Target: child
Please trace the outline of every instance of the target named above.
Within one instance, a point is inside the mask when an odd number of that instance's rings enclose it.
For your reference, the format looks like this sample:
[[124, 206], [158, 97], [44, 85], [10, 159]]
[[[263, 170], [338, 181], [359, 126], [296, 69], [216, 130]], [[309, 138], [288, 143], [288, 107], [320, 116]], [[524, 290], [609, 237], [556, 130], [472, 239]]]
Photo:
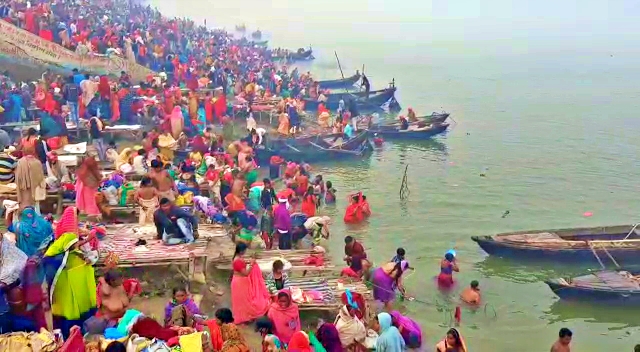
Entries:
[[336, 192], [337, 192], [332, 186], [332, 185], [331, 181], [327, 181], [326, 184], [326, 191], [324, 199], [325, 199], [325, 204], [335, 204], [336, 200]]
[[111, 140], [107, 149], [105, 153], [107, 161], [114, 163], [118, 158], [119, 154], [118, 155], [116, 144], [114, 140]]
[[173, 326], [186, 327], [193, 325], [191, 319], [195, 315], [200, 315], [200, 309], [192, 299], [188, 295], [186, 288], [182, 287], [177, 287], [173, 289], [173, 299], [165, 306], [165, 326], [169, 327]]
[[272, 249], [273, 243], [273, 235], [274, 231], [273, 224], [273, 211], [271, 206], [270, 206], [264, 210], [261, 218], [260, 225], [261, 234], [264, 241], [267, 249]]

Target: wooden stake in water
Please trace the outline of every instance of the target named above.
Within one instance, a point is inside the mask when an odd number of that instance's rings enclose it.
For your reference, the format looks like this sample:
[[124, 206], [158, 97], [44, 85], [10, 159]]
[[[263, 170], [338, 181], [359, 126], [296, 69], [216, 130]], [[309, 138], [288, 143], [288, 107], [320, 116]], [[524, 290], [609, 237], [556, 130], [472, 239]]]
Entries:
[[408, 165], [406, 165], [401, 185], [400, 189], [399, 194], [401, 200], [406, 200], [410, 194], [410, 191], [408, 185], [407, 173], [408, 169]]

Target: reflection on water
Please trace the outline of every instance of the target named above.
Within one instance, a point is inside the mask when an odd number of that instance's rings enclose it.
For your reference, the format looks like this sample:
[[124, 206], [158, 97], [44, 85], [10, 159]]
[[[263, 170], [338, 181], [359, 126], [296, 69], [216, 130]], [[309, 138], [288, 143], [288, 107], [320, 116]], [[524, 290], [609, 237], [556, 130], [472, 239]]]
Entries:
[[582, 320], [586, 322], [614, 324], [618, 326], [609, 326], [608, 330], [612, 331], [635, 327], [640, 327], [640, 315], [636, 314], [628, 314], [630, 307], [613, 306], [593, 304], [586, 302], [582, 302], [558, 300], [551, 305], [541, 318], [546, 320], [550, 323], [569, 322], [572, 320]]
[[484, 260], [477, 262], [474, 266], [479, 272], [488, 277], [496, 276], [515, 283], [529, 283], [542, 282], [548, 279], [561, 277], [565, 278], [586, 274], [590, 269], [586, 267], [576, 266], [553, 266], [548, 264], [538, 263], [523, 263], [493, 256], [487, 256]]

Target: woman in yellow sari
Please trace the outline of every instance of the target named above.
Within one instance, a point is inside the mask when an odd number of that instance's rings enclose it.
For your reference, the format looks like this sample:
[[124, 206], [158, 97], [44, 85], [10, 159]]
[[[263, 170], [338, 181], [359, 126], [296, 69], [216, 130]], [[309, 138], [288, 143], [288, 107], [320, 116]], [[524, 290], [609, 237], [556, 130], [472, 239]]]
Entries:
[[277, 130], [281, 135], [288, 136], [290, 127], [290, 123], [289, 118], [287, 113], [284, 112], [280, 114], [279, 119], [279, 125]]
[[54, 327], [61, 330], [64, 336], [67, 337], [71, 327], [75, 325], [82, 326], [85, 321], [96, 313], [96, 286], [94, 268], [86, 262], [81, 248], [93, 239], [93, 235], [89, 235], [86, 239], [80, 241], [76, 207], [70, 207], [65, 210], [58, 226], [60, 230], [55, 240], [46, 251], [42, 263], [44, 268], [49, 289], [49, 296]]
[[164, 159], [170, 161], [168, 162], [173, 162], [174, 156], [174, 152], [177, 147], [177, 141], [175, 140], [170, 132], [166, 132], [158, 137], [158, 146], [159, 152], [164, 158]]
[[[133, 148], [126, 148], [122, 150], [122, 151], [118, 156], [114, 164], [115, 164], [115, 170], [117, 171], [121, 171], [126, 172], [127, 169], [131, 170], [131, 164], [130, 159], [133, 152]], [[124, 169], [125, 170], [121, 169], [121, 168], [128, 163], [129, 167], [125, 166]]]

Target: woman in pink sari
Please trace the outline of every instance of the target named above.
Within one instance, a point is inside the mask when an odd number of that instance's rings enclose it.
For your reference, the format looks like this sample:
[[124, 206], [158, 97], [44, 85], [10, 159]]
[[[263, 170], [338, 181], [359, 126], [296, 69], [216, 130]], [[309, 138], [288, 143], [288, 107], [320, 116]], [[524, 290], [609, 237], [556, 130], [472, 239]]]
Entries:
[[184, 117], [180, 106], [175, 106], [172, 112], [170, 117], [171, 133], [174, 139], [178, 139], [180, 135], [184, 129]]
[[298, 306], [292, 300], [289, 290], [286, 289], [279, 292], [276, 297], [276, 301], [272, 303], [267, 315], [273, 323], [275, 334], [284, 344], [288, 344], [295, 332], [302, 330]]
[[89, 216], [99, 217], [101, 214], [96, 202], [96, 194], [102, 178], [98, 164], [94, 157], [86, 157], [77, 172], [77, 180], [75, 185], [76, 193], [76, 206], [80, 212]]
[[231, 284], [232, 304], [232, 309], [234, 317], [234, 323], [239, 324], [246, 323], [265, 315], [268, 309], [270, 296], [263, 278], [261, 270], [254, 259], [248, 267], [244, 257], [247, 247], [244, 243], [237, 244], [232, 263], [233, 271], [233, 276]]

